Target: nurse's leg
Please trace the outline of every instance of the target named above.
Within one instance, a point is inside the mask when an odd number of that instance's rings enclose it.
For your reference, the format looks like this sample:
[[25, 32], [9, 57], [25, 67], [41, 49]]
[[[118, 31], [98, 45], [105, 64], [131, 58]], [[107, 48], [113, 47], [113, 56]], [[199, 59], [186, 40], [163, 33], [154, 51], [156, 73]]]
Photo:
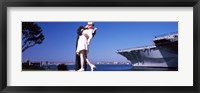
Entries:
[[85, 50], [81, 50], [83, 51], [80, 51], [80, 56], [81, 64], [81, 68], [77, 71], [84, 71], [84, 65], [85, 61], [84, 63], [85, 59]]
[[[95, 70], [93, 69], [97, 67], [94, 65], [89, 61], [88, 56], [87, 58], [86, 56], [86, 61], [90, 66], [91, 67], [91, 71]], [[87, 56], [87, 52], [86, 55]]]

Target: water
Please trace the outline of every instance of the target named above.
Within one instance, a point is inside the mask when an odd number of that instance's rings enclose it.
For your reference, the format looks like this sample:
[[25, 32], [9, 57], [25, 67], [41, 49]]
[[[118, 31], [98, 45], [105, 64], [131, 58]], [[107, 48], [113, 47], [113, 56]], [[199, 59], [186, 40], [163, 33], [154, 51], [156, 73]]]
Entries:
[[[96, 66], [95, 71], [131, 71], [132, 69], [132, 65], [94, 65]], [[50, 70], [57, 70], [57, 66], [55, 65], [50, 65], [48, 68]], [[75, 70], [75, 65], [67, 65], [68, 70]], [[91, 70], [89, 65], [87, 65], [87, 71], [90, 71]], [[48, 67], [44, 67], [46, 68]]]
[[[134, 67], [131, 65], [95, 65], [96, 67], [97, 68], [93, 71], [178, 71], [178, 69], [176, 68], [154, 68], [150, 67], [146, 68], [142, 67]], [[50, 65], [48, 66], [49, 67], [43, 66], [49, 70], [57, 70], [57, 66], [55, 65]], [[75, 70], [75, 65], [67, 65], [68, 70]], [[89, 65], [87, 65], [87, 71], [90, 71], [91, 70]]]

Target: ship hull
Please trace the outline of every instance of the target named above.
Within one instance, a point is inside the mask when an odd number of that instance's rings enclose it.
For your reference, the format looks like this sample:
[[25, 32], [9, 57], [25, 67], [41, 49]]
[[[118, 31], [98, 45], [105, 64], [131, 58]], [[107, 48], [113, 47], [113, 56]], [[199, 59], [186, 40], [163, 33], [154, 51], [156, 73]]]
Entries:
[[130, 60], [133, 65], [134, 66], [151, 67], [170, 67], [174, 68], [175, 66], [175, 69], [178, 65], [178, 58], [177, 54], [176, 54], [172, 52], [166, 51], [166, 50], [162, 48], [154, 47], [155, 48], [151, 48], [139, 50], [125, 51], [121, 52], [117, 52], [128, 59], [126, 60]]

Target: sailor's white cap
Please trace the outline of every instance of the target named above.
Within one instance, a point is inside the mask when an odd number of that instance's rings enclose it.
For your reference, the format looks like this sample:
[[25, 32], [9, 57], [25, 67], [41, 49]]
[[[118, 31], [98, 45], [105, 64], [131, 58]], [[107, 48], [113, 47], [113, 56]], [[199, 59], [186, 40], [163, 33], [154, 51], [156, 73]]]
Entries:
[[94, 22], [88, 22], [88, 24], [90, 24], [94, 25]]

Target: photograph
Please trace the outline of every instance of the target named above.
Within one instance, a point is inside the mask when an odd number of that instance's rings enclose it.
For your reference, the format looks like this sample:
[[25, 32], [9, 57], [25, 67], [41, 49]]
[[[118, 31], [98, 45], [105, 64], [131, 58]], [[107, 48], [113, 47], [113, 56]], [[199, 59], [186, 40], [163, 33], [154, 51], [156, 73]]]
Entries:
[[21, 43], [22, 49], [21, 48], [22, 56], [22, 71], [78, 71], [76, 72], [85, 71], [178, 71], [178, 29], [179, 21], [132, 21], [134, 22], [126, 21], [120, 21], [116, 22], [108, 21], [68, 21], [64, 22], [38, 21], [21, 21], [22, 31], [22, 39]]
[[0, 88], [0, 92], [11, 93], [30, 93], [34, 92], [41, 93], [45, 92], [52, 93], [57, 93], [75, 92], [79, 93], [90, 92], [104, 92], [135, 93], [139, 92], [144, 93], [164, 93], [168, 92], [173, 93], [199, 93], [199, 74], [198, 70], [199, 64], [198, 50], [199, 44], [199, 20], [200, 0], [171, 0], [145, 0], [141, 1], [137, 0], [126, 0], [128, 1], [118, 0], [113, 1], [107, 0], [100, 1], [88, 0], [84, 1], [76, 0], [49, 0], [23, 1], [25, 0], [7, 1], [3, 0], [0, 4], [2, 20], [0, 22], [2, 31], [0, 31], [1, 37], [1, 51], [2, 55], [0, 65], [2, 69], [0, 71], [1, 75]]

